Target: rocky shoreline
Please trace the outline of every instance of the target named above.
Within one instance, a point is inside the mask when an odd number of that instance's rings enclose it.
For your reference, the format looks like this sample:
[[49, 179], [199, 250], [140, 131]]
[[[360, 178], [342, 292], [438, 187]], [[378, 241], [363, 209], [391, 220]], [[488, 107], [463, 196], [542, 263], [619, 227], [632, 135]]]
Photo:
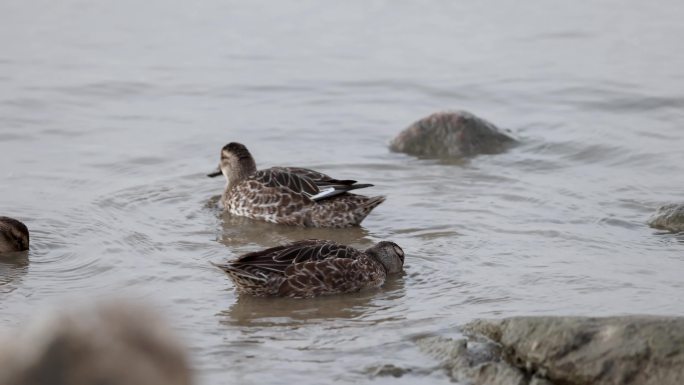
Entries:
[[433, 337], [425, 338], [417, 343], [422, 350], [443, 362], [443, 367], [450, 371], [450, 377], [457, 381], [470, 384], [507, 385], [616, 385], [620, 384], [661, 385], [684, 385], [684, 317], [623, 316], [614, 317], [519, 317], [496, 320], [476, 320], [465, 325], [462, 330], [468, 338], [460, 340]]

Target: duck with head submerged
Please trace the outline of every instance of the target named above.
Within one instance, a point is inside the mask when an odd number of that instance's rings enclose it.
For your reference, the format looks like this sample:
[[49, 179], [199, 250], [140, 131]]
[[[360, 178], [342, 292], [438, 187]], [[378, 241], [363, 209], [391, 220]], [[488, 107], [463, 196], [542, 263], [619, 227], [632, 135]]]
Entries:
[[349, 193], [349, 191], [373, 186], [369, 184], [358, 184], [353, 180], [340, 180], [310, 169], [291, 167], [274, 167], [258, 171], [253, 157], [243, 144], [232, 142], [222, 148], [219, 170], [207, 175], [211, 177], [224, 175], [227, 181], [226, 187], [221, 199], [224, 209], [234, 215], [242, 216], [273, 223], [309, 227], [327, 227], [338, 228], [358, 226], [372, 210], [385, 200], [384, 196], [368, 197]]
[[308, 298], [317, 296], [355, 292], [369, 288], [376, 288], [383, 285], [388, 275], [400, 273], [403, 269], [404, 261], [404, 252], [397, 244], [387, 241], [382, 241], [364, 251], [330, 241], [310, 239], [246, 254], [226, 264], [216, 266], [224, 270], [234, 283], [238, 292], [261, 297], [275, 296], [280, 297]]
[[24, 223], [12, 218], [0, 216], [0, 253], [24, 251], [29, 249], [29, 232]]

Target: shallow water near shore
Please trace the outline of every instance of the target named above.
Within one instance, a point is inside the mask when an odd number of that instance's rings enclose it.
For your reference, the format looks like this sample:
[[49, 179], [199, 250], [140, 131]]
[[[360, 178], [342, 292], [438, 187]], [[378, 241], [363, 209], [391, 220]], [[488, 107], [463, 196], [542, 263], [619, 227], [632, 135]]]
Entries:
[[[0, 214], [22, 219], [31, 230], [31, 252], [0, 261], [0, 330], [18, 326], [41, 308], [84, 297], [131, 296], [155, 303], [187, 343], [200, 384], [310, 384], [373, 381], [377, 383], [449, 383], [449, 379], [414, 343], [425, 335], [456, 335], [455, 327], [474, 318], [522, 315], [597, 315], [643, 314], [684, 315], [684, 237], [650, 229], [645, 222], [661, 203], [684, 201], [684, 53], [682, 46], [684, 7], [673, 0], [651, 5], [635, 1], [552, 4], [536, 0], [525, 4], [432, 2], [209, 2], [197, 4], [182, 2], [4, 2], [0, 11]], [[250, 148], [259, 166], [308, 166], [344, 179], [376, 184], [364, 193], [389, 197], [359, 228], [342, 230], [286, 228], [223, 215], [215, 204], [225, 182], [204, 176], [216, 166], [222, 144], [238, 140]], [[326, 238], [363, 247], [383, 239], [399, 243], [407, 253], [406, 272], [377, 291], [303, 301], [239, 298], [224, 273], [210, 265], [260, 248], [306, 238]], [[506, 153], [458, 162], [443, 162], [390, 153], [386, 144], [401, 130], [419, 118], [445, 108], [466, 109], [512, 132], [522, 143]], [[414, 369], [402, 378], [371, 376], [375, 368], [388, 364]]]

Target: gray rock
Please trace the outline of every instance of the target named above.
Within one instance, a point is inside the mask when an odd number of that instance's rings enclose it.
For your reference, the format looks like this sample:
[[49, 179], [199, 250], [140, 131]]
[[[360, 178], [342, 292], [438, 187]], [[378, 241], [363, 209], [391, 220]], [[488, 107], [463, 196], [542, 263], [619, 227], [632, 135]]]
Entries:
[[442, 369], [446, 370], [449, 375], [455, 382], [472, 385], [527, 385], [528, 383], [523, 373], [500, 359], [501, 356], [499, 346], [488, 341], [468, 340], [463, 339], [457, 340], [441, 337], [426, 337], [418, 340], [417, 344], [422, 351], [440, 361]]
[[552, 383], [574, 385], [594, 384], [599, 385], [637, 384], [650, 385], [684, 385], [684, 317], [671, 317], [630, 316], [626, 317], [592, 318], [584, 317], [522, 317], [499, 320], [479, 320], [470, 323], [463, 329], [470, 333], [482, 334], [501, 344], [506, 360], [524, 373], [548, 379], [533, 379], [531, 383], [544, 384]]
[[658, 210], [649, 220], [649, 226], [654, 227], [652, 228], [667, 230], [673, 232], [684, 232], [684, 203], [677, 204], [671, 204], [662, 206]]
[[377, 377], [382, 377], [391, 376], [397, 378], [399, 378], [407, 374], [412, 372], [412, 368], [405, 368], [396, 366], [392, 364], [383, 364], [385, 365], [373, 366], [366, 368], [365, 372], [372, 378]]
[[529, 385], [553, 385], [551, 382], [543, 378], [534, 377], [530, 380]]
[[470, 157], [480, 154], [494, 154], [502, 152], [516, 143], [514, 139], [500, 130], [494, 125], [468, 112], [462, 111], [450, 111], [448, 112], [438, 112], [417, 121], [401, 132], [390, 144], [390, 149], [395, 152], [401, 152], [416, 156], [434, 158], [463, 158]]

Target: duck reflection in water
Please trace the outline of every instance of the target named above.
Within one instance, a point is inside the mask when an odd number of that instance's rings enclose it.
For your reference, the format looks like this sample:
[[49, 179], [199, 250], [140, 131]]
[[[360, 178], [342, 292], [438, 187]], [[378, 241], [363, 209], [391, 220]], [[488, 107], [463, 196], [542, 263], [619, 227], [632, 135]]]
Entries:
[[28, 272], [29, 260], [29, 251], [20, 251], [18, 252], [4, 253], [0, 259], [0, 293], [5, 293], [13, 291], [16, 287], [22, 276], [23, 276]]
[[372, 242], [369, 231], [363, 227], [354, 227], [342, 229], [320, 228], [310, 228], [286, 226], [257, 221], [249, 218], [236, 216], [224, 212], [221, 216], [220, 236], [218, 242], [239, 253], [255, 250], [254, 245], [264, 248], [272, 247], [305, 239], [328, 239], [343, 244], [359, 244], [370, 245]]
[[[305, 300], [294, 298], [268, 298], [245, 295], [238, 296], [236, 301], [227, 309], [219, 313], [219, 322], [226, 325], [235, 326], [258, 327], [297, 325], [310, 322], [318, 322], [322, 320], [363, 319], [367, 316], [376, 316], [380, 311], [406, 296], [403, 276], [404, 272], [388, 279], [383, 287], [379, 290], [366, 290], [361, 292], [330, 296], [318, 297]], [[395, 318], [375, 320], [373, 322], [384, 322]]]

